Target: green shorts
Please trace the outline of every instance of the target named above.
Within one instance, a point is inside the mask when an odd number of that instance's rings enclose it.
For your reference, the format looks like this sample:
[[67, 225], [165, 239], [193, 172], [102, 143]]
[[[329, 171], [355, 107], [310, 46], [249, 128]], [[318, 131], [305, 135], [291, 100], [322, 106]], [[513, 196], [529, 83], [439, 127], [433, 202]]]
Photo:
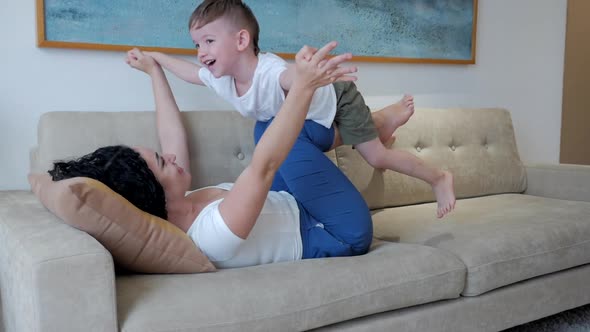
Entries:
[[348, 145], [354, 145], [366, 142], [374, 139], [378, 137], [378, 132], [372, 119], [370, 110], [353, 82], [337, 82], [333, 84], [336, 93], [337, 105], [337, 110], [335, 115], [334, 122], [337, 126], [341, 136], [343, 144]]

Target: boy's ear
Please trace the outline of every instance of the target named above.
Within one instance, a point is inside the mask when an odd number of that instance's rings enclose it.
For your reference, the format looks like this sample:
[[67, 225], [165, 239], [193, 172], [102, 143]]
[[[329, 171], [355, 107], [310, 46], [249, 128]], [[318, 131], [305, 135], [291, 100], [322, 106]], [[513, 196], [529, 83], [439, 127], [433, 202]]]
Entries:
[[251, 41], [249, 32], [245, 29], [243, 29], [238, 32], [238, 51], [242, 51], [248, 48], [250, 44], [250, 40]]

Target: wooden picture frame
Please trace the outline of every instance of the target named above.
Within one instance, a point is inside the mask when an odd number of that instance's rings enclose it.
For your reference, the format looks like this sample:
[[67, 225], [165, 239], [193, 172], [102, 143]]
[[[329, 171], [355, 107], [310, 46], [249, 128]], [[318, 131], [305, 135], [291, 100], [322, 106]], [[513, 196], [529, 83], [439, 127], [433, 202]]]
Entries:
[[[319, 46], [331, 40], [340, 41], [338, 52], [353, 52], [353, 61], [377, 62], [464, 64], [475, 64], [477, 15], [478, 0], [442, 0], [435, 2], [424, 0], [373, 1], [361, 0], [347, 0], [344, 7], [341, 0], [285, 0], [269, 2], [265, 0], [245, 0], [258, 18], [261, 30], [260, 48], [292, 60], [296, 51], [304, 44]], [[113, 2], [110, 8], [91, 0], [37, 0], [37, 43], [39, 47], [64, 48], [115, 51], [126, 51], [134, 47], [173, 54], [197, 55], [188, 32], [188, 18], [194, 9], [195, 2], [191, 0], [179, 0], [176, 7], [171, 8], [163, 2], [154, 0]], [[391, 8], [376, 8], [374, 2]], [[134, 13], [127, 16], [119, 13]]]

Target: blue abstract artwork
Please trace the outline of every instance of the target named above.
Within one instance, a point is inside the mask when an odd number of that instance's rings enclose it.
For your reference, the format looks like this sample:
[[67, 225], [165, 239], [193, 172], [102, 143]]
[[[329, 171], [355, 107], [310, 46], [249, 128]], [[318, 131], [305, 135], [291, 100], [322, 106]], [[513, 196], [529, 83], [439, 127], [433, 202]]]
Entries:
[[[357, 56], [387, 58], [432, 59], [465, 61], [474, 60], [474, 33], [477, 8], [477, 0], [274, 0], [245, 0], [258, 19], [261, 31], [259, 44], [262, 50], [277, 53], [295, 53], [304, 45], [320, 46], [331, 40], [340, 41], [339, 52], [351, 52]], [[41, 2], [45, 42], [78, 43], [104, 45], [137, 46], [163, 48], [194, 49], [188, 30], [188, 19], [199, 1], [189, 0], [144, 1], [128, 0], [37, 0]]]

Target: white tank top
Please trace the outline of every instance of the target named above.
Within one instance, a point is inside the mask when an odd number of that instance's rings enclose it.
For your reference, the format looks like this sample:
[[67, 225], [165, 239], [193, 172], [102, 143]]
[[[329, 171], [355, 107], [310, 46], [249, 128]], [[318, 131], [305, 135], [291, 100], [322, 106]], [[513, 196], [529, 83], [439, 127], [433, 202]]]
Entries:
[[[276, 192], [270, 191], [257, 221], [246, 240], [242, 239], [236, 235], [228, 228], [219, 211], [219, 205], [223, 199], [216, 200], [205, 207], [196, 218], [187, 233], [194, 242], [217, 268], [232, 268], [272, 263], [276, 262], [300, 260], [302, 256], [302, 243], [300, 229], [300, 216], [298, 207], [294, 198], [286, 192]], [[198, 189], [215, 188], [229, 191], [234, 184], [224, 183], [219, 185]]]

